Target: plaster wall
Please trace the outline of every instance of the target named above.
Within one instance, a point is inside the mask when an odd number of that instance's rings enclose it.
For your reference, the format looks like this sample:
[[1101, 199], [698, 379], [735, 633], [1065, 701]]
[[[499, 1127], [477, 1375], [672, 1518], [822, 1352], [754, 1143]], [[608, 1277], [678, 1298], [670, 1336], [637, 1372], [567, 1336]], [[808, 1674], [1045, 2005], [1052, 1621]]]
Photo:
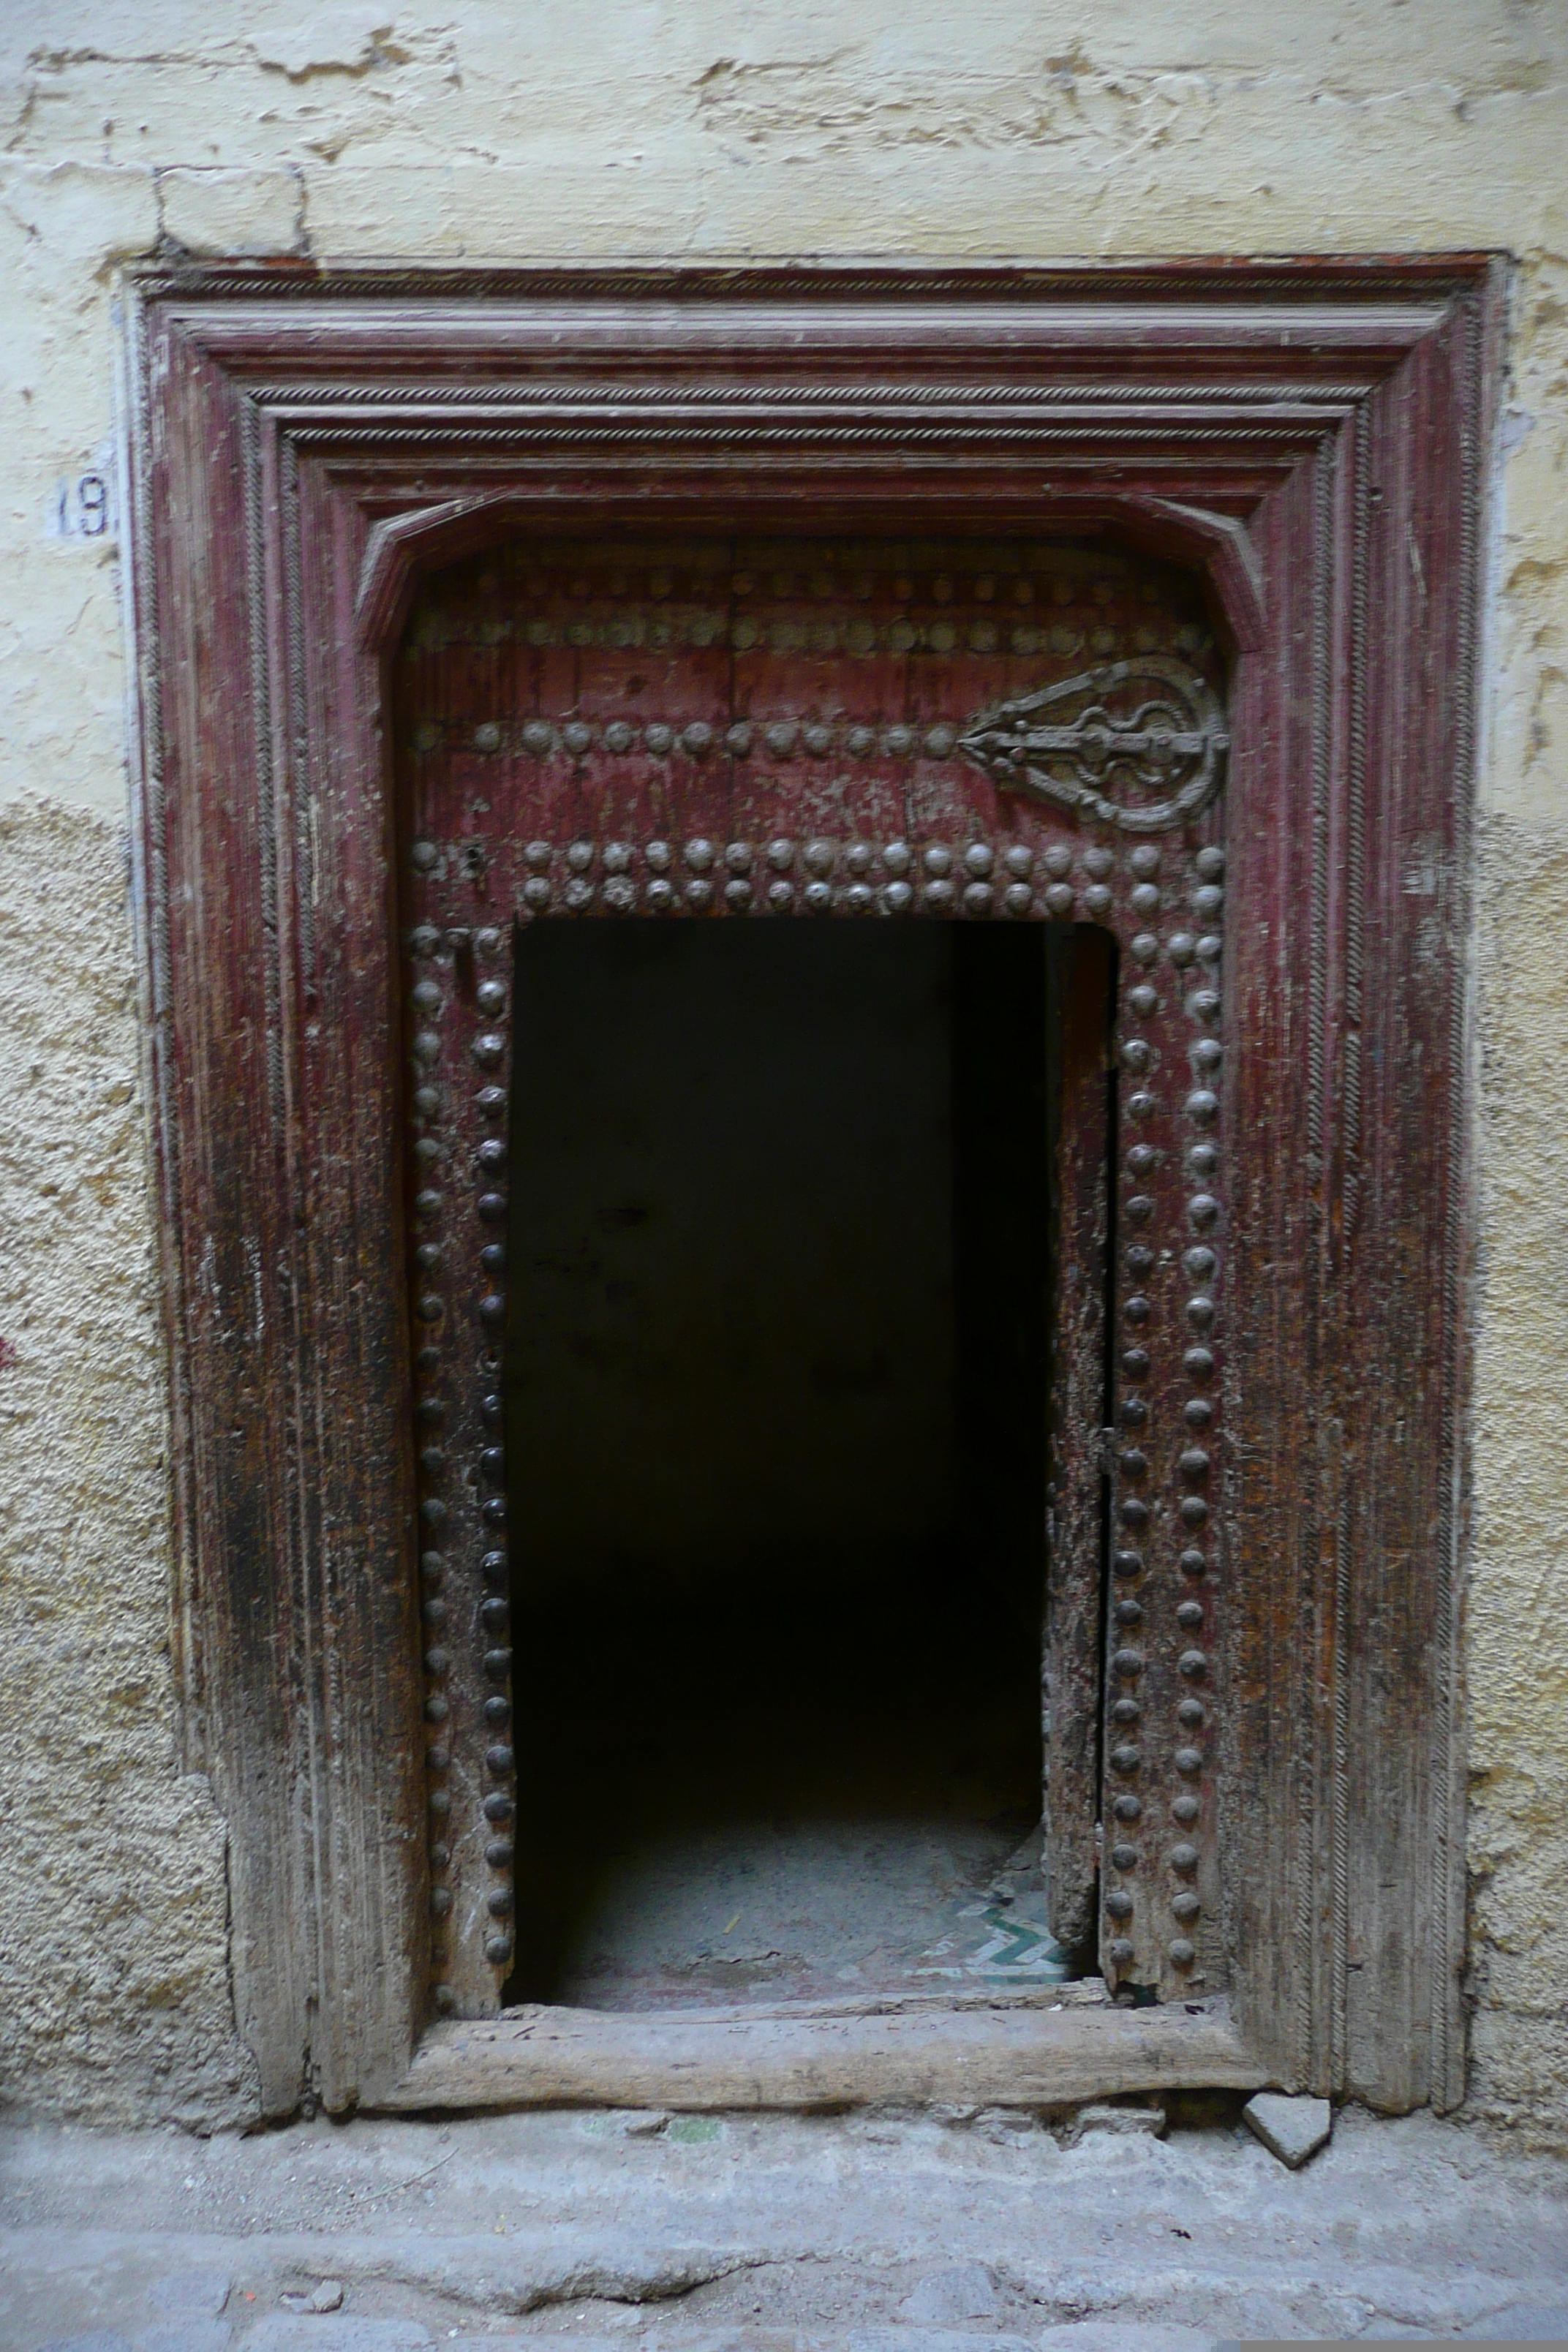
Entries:
[[176, 1757], [166, 1629], [170, 1538], [126, 838], [124, 675], [115, 528], [84, 537], [79, 478], [113, 467], [116, 270], [153, 249], [445, 258], [866, 254], [973, 257], [1496, 247], [1516, 259], [1494, 554], [1475, 937], [1479, 1206], [1473, 1534], [1468, 1643], [1472, 1769], [1473, 2107], [1531, 2138], [1568, 2147], [1568, 1469], [1553, 1427], [1568, 1280], [1568, 1068], [1562, 931], [1568, 873], [1568, 16], [1561, 0], [1144, 0], [1115, 11], [1056, 0], [605, 1], [588, 17], [534, 0], [54, 0], [0, 21], [0, 1410], [5, 1417], [0, 1889], [0, 2080], [21, 2103], [108, 2119], [225, 2122], [252, 2109], [227, 1997], [223, 1823]]

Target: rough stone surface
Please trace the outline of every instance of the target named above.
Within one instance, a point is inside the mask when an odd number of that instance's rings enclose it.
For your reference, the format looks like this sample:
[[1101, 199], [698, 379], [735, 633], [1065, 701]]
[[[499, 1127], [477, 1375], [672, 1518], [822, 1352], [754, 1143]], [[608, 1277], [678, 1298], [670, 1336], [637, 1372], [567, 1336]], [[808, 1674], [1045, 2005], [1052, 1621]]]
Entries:
[[1162, 2106], [1141, 2104], [1115, 2104], [1108, 2102], [1088, 2105], [1078, 2109], [1068, 2130], [1075, 2140], [1094, 2132], [1128, 2137], [1163, 2136], [1166, 2126], [1166, 2113]]
[[1248, 2099], [1243, 2110], [1243, 2118], [1270, 2152], [1293, 2169], [1301, 2166], [1329, 2141], [1332, 2126], [1332, 2110], [1327, 2099], [1260, 2093]]
[[159, 1341], [123, 838], [101, 816], [58, 803], [14, 803], [0, 814], [0, 1395], [9, 1468], [0, 1483], [0, 1719], [9, 1730], [0, 1753], [0, 2069], [12, 2101], [153, 2120], [232, 2121], [255, 2111], [248, 2057], [235, 2038], [226, 1979], [226, 1839], [204, 1780], [180, 1772], [175, 1756], [168, 1652], [170, 1592], [163, 1358]]
[[0, 530], [5, 729], [0, 767], [12, 874], [0, 986], [24, 1023], [27, 1097], [3, 1099], [5, 1280], [0, 1406], [15, 1424], [5, 1492], [8, 1690], [0, 2063], [13, 2096], [108, 2118], [229, 2117], [252, 2095], [228, 2026], [220, 1822], [178, 1764], [165, 1642], [170, 1551], [138, 1102], [91, 1089], [134, 1083], [129, 917], [117, 873], [126, 807], [117, 539], [72, 532], [71, 485], [113, 462], [115, 268], [168, 238], [204, 252], [278, 250], [416, 258], [878, 254], [1043, 257], [1490, 247], [1516, 258], [1489, 604], [1475, 931], [1477, 1101], [1473, 1555], [1465, 1669], [1472, 1729], [1472, 2105], [1527, 2142], [1568, 2147], [1568, 1456], [1548, 1439], [1568, 1275], [1568, 1062], [1562, 1053], [1562, 912], [1568, 873], [1568, 202], [1561, 166], [1568, 87], [1568, 16], [1550, 0], [1331, 0], [1271, 11], [1232, 0], [1160, 0], [1091, 13], [1060, 0], [980, 0], [958, 14], [932, 0], [708, 0], [682, 10], [614, 4], [592, 16], [472, 0], [314, 6], [277, 0], [55, 0], [0, 23], [0, 257], [7, 294], [0, 390], [6, 467]]
[[[1342, 2112], [1331, 2143], [1305, 2172], [1286, 2171], [1239, 2122], [1239, 2103], [1215, 2100], [1174, 2115], [1167, 2141], [1089, 2136], [1073, 2146], [1059, 2118], [1002, 2136], [918, 2114], [712, 2118], [702, 2139], [632, 2135], [626, 2115], [531, 2114], [437, 2123], [321, 2122], [247, 2137], [0, 2128], [0, 2344], [30, 2352], [50, 2339], [107, 2327], [132, 2352], [163, 2352], [151, 2287], [172, 2273], [212, 2271], [233, 2279], [223, 2317], [186, 2325], [231, 2331], [221, 2352], [397, 2352], [412, 2345], [642, 2347], [648, 2352], [999, 2352], [1060, 2345], [1084, 2352], [1184, 2352], [1229, 2338], [1557, 2336], [1568, 2306], [1568, 2182], [1558, 2159], [1498, 2153], [1475, 2127]], [[315, 2317], [285, 2307], [326, 2275], [342, 2283], [342, 2309]]]

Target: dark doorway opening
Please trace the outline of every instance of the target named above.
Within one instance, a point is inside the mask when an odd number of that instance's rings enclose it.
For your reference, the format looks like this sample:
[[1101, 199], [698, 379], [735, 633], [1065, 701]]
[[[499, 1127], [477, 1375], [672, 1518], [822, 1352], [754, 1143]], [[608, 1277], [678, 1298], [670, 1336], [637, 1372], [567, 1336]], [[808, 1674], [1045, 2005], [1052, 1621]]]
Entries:
[[511, 1505], [517, 1769], [517, 1965], [506, 1996], [625, 2010], [1047, 1982], [1068, 1968], [1047, 1934], [1039, 1859], [1041, 1643], [1049, 1349], [1051, 935], [1046, 928], [843, 922], [731, 924], [623, 920], [535, 924], [517, 944], [506, 1430]]

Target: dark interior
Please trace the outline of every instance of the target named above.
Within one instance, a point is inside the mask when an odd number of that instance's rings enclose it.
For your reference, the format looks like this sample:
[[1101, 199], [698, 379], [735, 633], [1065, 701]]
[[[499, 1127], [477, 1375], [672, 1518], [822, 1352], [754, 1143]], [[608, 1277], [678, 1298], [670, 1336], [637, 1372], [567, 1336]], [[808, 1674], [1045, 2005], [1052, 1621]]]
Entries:
[[622, 921], [536, 924], [518, 939], [507, 1432], [514, 1553], [518, 1959], [507, 1998], [634, 2007], [671, 2000], [800, 1993], [943, 1969], [927, 1880], [968, 1918], [1027, 1842], [1040, 1808], [1040, 1662], [1049, 1282], [1047, 929], [910, 923]]

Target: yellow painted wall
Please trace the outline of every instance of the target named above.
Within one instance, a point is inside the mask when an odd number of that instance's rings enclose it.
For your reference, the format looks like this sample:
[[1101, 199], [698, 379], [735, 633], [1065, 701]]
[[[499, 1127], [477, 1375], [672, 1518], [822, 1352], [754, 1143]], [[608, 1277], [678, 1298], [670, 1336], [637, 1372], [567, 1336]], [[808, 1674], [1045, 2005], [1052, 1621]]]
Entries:
[[59, 536], [58, 487], [112, 460], [116, 269], [165, 243], [195, 252], [452, 258], [895, 255], [969, 257], [1498, 248], [1516, 260], [1489, 627], [1475, 940], [1479, 1249], [1473, 1558], [1468, 1640], [1472, 1767], [1474, 2106], [1534, 2137], [1568, 2144], [1568, 1454], [1557, 1437], [1568, 1257], [1568, 15], [1563, 0], [1128, 0], [1114, 9], [1046, 0], [604, 0], [585, 12], [540, 1], [52, 0], [0, 21], [0, 2084], [22, 2102], [108, 2117], [225, 2120], [250, 2111], [250, 2071], [233, 2034], [226, 1970], [223, 1830], [202, 1783], [177, 1773], [167, 1652], [168, 1500], [125, 853], [124, 671], [115, 537]]

